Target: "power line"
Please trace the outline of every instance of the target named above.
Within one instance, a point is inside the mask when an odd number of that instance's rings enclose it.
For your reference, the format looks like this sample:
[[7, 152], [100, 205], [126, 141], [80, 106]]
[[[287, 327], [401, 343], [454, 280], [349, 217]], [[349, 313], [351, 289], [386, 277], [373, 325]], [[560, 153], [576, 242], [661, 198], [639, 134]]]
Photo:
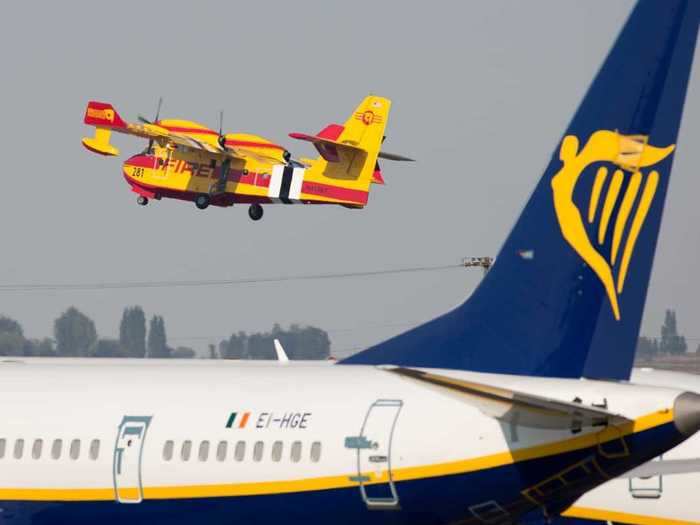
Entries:
[[285, 276], [278, 276], [251, 278], [203, 280], [123, 281], [109, 282], [75, 283], [0, 284], [0, 292], [40, 292], [87, 291], [125, 289], [163, 288], [194, 287], [229, 286], [316, 280], [353, 278], [370, 277], [395, 274], [402, 274], [441, 271], [458, 268], [464, 268], [465, 264], [451, 264], [447, 265], [422, 266], [352, 272], [304, 274]]

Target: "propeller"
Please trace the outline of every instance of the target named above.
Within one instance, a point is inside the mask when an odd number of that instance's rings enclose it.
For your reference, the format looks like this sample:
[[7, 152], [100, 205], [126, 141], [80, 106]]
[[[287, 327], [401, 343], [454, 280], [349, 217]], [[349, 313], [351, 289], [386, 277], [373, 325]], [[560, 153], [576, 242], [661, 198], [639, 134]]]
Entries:
[[217, 140], [222, 149], [226, 150], [225, 137], [223, 133], [223, 121], [224, 111], [220, 109], [219, 116], [219, 127], [218, 138]]
[[[159, 117], [162, 105], [163, 98], [159, 97], [157, 108], [154, 120], [150, 122], [147, 118], [140, 114], [137, 116], [137, 120], [143, 123], [151, 125], [155, 124], [159, 121]], [[148, 145], [147, 151], [150, 153], [152, 152], [153, 140], [154, 139], [150, 139]]]

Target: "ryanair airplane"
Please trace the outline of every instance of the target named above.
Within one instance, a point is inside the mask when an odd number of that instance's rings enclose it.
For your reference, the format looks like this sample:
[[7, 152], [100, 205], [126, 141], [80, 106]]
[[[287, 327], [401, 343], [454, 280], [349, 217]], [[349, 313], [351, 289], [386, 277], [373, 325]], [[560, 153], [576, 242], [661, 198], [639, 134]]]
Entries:
[[[577, 522], [621, 523], [635, 525], [700, 525], [700, 507], [695, 500], [700, 486], [700, 432], [672, 450], [614, 480], [610, 481], [586, 494], [562, 514], [565, 518], [556, 522], [566, 524]], [[644, 368], [634, 370], [631, 379], [635, 383], [653, 385], [664, 385], [700, 392], [700, 376], [679, 372], [664, 371]]]
[[586, 492], [670, 450], [700, 429], [700, 396], [683, 388], [636, 385], [625, 382], [629, 375], [675, 150], [700, 15], [700, 3], [695, 0], [641, 0], [631, 15], [489, 273], [468, 301], [449, 313], [336, 364], [277, 363], [9, 360], [0, 363], [0, 524], [155, 524], [308, 523], [424, 525], [537, 523], [557, 516]]

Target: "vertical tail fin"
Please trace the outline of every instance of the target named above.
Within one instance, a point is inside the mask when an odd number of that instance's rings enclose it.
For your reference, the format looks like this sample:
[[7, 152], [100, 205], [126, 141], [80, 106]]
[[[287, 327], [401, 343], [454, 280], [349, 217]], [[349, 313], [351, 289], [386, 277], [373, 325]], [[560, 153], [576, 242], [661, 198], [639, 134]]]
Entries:
[[363, 200], [354, 204], [365, 205], [370, 184], [376, 179], [375, 171], [392, 102], [387, 98], [371, 95], [365, 98], [353, 112], [343, 125], [333, 124], [327, 126], [315, 136], [299, 133], [290, 133], [291, 138], [312, 142], [321, 156], [314, 164], [314, 173], [321, 177], [332, 179], [337, 183], [358, 191], [356, 195], [363, 195]]
[[700, 18], [700, 2], [693, 0], [640, 0], [637, 4], [556, 149], [538, 185], [496, 259], [496, 263], [466, 303], [443, 316], [349, 358], [344, 363], [393, 363], [412, 366], [455, 368], [504, 373], [565, 377], [628, 378], [631, 370], [683, 108]]

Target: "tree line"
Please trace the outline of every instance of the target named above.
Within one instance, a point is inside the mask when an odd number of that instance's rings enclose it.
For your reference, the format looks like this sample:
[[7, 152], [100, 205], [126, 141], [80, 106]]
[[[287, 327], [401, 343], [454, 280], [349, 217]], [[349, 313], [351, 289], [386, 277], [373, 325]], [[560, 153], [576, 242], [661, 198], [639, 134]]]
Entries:
[[[0, 356], [31, 356], [145, 358], [196, 358], [195, 349], [185, 346], [172, 347], [168, 344], [165, 323], [163, 316], [153, 315], [147, 323], [145, 313], [139, 305], [124, 308], [119, 327], [119, 335], [117, 339], [99, 337], [94, 322], [86, 315], [74, 307], [70, 307], [54, 321], [53, 338], [33, 339], [25, 337], [23, 329], [19, 322], [6, 316], [0, 316]], [[276, 359], [273, 340], [279, 339], [290, 359], [326, 359], [330, 357], [330, 339], [325, 331], [311, 326], [292, 325], [286, 330], [276, 323], [269, 332], [246, 333], [242, 331], [236, 332], [216, 345], [210, 344], [207, 358], [236, 359]]]
[[[668, 309], [665, 313], [664, 321], [660, 330], [660, 337], [656, 338], [643, 336], [639, 338], [636, 353], [637, 357], [648, 360], [659, 356], [668, 355], [682, 355], [687, 353], [688, 349], [688, 345], [685, 336], [679, 334], [676, 313], [676, 311]], [[700, 345], [696, 348], [696, 353], [700, 353]]]

